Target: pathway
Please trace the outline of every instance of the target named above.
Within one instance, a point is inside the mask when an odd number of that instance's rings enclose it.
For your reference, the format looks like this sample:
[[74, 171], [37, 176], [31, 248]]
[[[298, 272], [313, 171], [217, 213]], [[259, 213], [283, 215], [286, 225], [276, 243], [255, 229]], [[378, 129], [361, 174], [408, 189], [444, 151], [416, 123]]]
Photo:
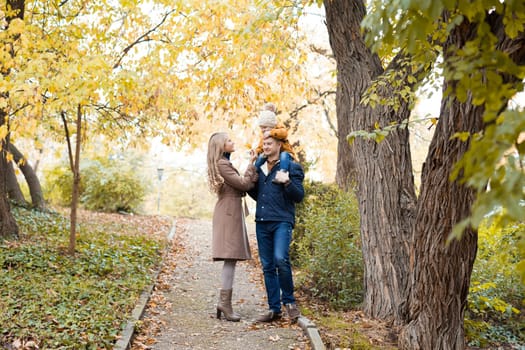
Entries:
[[[131, 349], [176, 350], [210, 350], [214, 349], [241, 350], [281, 350], [285, 349], [302, 350], [311, 350], [310, 342], [299, 325], [291, 323], [286, 319], [269, 324], [254, 323], [255, 318], [266, 310], [266, 301], [260, 268], [251, 263], [245, 262], [238, 264], [236, 271], [233, 295], [234, 310], [242, 316], [241, 322], [231, 322], [217, 319], [215, 306], [217, 301], [222, 263], [211, 262], [211, 222], [203, 220], [178, 219], [173, 243], [143, 317], [143, 329], [138, 331]], [[256, 258], [256, 249], [253, 222], [249, 227], [252, 250]]]

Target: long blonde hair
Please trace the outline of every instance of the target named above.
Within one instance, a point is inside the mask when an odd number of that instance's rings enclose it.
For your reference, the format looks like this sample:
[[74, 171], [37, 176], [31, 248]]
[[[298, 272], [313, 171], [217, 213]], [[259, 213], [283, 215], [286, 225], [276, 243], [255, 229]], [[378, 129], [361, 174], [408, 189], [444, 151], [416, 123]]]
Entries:
[[209, 140], [208, 144], [207, 161], [207, 165], [208, 185], [211, 191], [218, 194], [220, 191], [224, 183], [224, 178], [220, 174], [218, 168], [218, 162], [224, 155], [224, 148], [225, 144], [229, 137], [227, 133], [223, 132], [217, 132], [212, 134]]

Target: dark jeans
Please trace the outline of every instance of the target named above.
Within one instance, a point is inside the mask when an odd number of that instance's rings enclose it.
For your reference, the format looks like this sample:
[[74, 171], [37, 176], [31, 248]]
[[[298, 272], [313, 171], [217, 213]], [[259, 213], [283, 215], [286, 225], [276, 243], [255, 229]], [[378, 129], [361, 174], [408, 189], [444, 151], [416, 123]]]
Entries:
[[281, 300], [283, 304], [295, 303], [293, 279], [291, 266], [289, 258], [289, 248], [292, 236], [292, 225], [287, 222], [256, 222], [256, 234], [259, 252], [259, 257], [262, 265], [269, 307], [270, 311], [281, 312]]
[[[280, 153], [279, 164], [279, 170], [280, 170], [288, 172], [289, 170], [289, 166], [291, 159], [291, 155], [287, 152], [284, 151]], [[264, 157], [261, 153], [257, 159], [254, 165], [258, 168], [263, 165], [266, 161], [266, 157]]]

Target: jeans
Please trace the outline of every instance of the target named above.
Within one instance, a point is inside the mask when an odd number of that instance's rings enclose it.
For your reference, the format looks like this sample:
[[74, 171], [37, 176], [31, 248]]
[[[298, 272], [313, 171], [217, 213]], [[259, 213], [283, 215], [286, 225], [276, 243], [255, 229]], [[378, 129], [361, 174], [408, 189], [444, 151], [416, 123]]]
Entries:
[[291, 158], [291, 156], [288, 152], [284, 151], [280, 153], [280, 157], [279, 170], [280, 170], [288, 172], [289, 170], [289, 166]]
[[261, 154], [262, 155], [259, 155], [255, 162], [254, 166], [257, 168], [259, 168], [266, 162], [267, 158], [265, 157]]
[[256, 234], [260, 260], [262, 265], [269, 307], [271, 311], [281, 313], [281, 300], [283, 304], [295, 303], [293, 279], [291, 266], [289, 258], [289, 248], [292, 236], [292, 225], [287, 222], [256, 222]]
[[[285, 171], [288, 172], [289, 170], [289, 165], [292, 157], [291, 156], [288, 152], [284, 151], [280, 153], [279, 162], [279, 170]], [[267, 159], [263, 155], [259, 155], [254, 164], [256, 168], [260, 168], [266, 161]]]

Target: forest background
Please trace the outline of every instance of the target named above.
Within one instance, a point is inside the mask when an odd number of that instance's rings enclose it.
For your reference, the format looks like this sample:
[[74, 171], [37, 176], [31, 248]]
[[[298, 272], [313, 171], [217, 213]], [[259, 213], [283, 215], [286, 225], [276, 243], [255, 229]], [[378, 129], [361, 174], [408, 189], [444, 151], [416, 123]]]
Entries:
[[[3, 2], [1, 128], [4, 154], [0, 176], [5, 196], [25, 204], [24, 191], [36, 208], [44, 205], [43, 199], [60, 200], [67, 183], [73, 183], [65, 198], [71, 198], [70, 253], [75, 254], [77, 204], [108, 196], [108, 192], [86, 192], [89, 182], [100, 177], [117, 188], [116, 175], [132, 174], [149, 195], [144, 205], [126, 203], [110, 209], [187, 216], [209, 215], [213, 200], [206, 189], [202, 163], [206, 141], [212, 130], [228, 129], [237, 142], [240, 168], [246, 161], [247, 145], [257, 141], [256, 113], [264, 102], [275, 102], [311, 179], [337, 183], [342, 190], [354, 189], [357, 197], [359, 214], [365, 285], [363, 309], [369, 316], [391, 320], [401, 327], [400, 347], [461, 348], [464, 334], [463, 318], [481, 223], [488, 214], [499, 212], [502, 229], [523, 219], [523, 110], [514, 100], [523, 87], [523, 3], [479, 1], [478, 6], [465, 8], [464, 3], [407, 1], [396, 4], [326, 1], [324, 20], [317, 8], [298, 3], [261, 1], [254, 3], [201, 2], [197, 5], [183, 2], [97, 1], [34, 1], [12, 0]], [[18, 237], [17, 225], [5, 201], [0, 201], [1, 237]], [[308, 13], [326, 23], [331, 50], [319, 35], [320, 21], [309, 31], [301, 22]], [[428, 115], [423, 90], [442, 91], [438, 114]], [[519, 247], [511, 263], [523, 271]], [[35, 171], [43, 181], [43, 197], [35, 186]], [[510, 236], [519, 245], [524, 243], [522, 230]], [[26, 178], [29, 190], [16, 187]], [[503, 311], [512, 315], [518, 309], [505, 307]], [[445, 317], [450, 326], [444, 327], [439, 317]], [[51, 163], [62, 160], [62, 170]], [[421, 167], [423, 157], [429, 167]], [[19, 181], [10, 181], [16, 173]]]

